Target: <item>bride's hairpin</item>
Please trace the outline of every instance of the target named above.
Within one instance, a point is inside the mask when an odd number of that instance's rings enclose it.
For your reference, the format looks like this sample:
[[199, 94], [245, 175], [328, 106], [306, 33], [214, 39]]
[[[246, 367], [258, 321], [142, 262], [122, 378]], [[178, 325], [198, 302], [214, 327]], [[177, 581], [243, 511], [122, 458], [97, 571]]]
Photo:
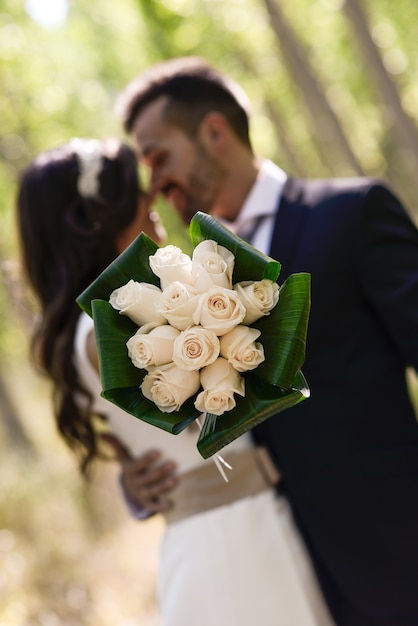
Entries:
[[100, 140], [75, 138], [71, 140], [70, 144], [77, 157], [79, 168], [79, 175], [77, 181], [77, 189], [82, 197], [93, 197], [97, 195], [99, 191], [99, 175], [101, 171], [103, 163], [103, 158], [101, 144]]

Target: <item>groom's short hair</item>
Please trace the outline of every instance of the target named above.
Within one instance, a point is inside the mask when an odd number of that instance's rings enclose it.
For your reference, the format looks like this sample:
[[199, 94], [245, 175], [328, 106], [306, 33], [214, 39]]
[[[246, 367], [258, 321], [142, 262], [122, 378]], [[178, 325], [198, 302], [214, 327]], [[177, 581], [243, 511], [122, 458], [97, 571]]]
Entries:
[[212, 111], [217, 111], [223, 114], [239, 140], [251, 148], [249, 133], [250, 104], [246, 95], [239, 85], [220, 72], [203, 59], [198, 57], [181, 57], [159, 63], [146, 70], [127, 85], [120, 97], [117, 106], [125, 131], [130, 133], [138, 116], [147, 106], [161, 97], [167, 97], [167, 103], [163, 112], [164, 120], [181, 128], [191, 137], [195, 136], [200, 123], [206, 114]]

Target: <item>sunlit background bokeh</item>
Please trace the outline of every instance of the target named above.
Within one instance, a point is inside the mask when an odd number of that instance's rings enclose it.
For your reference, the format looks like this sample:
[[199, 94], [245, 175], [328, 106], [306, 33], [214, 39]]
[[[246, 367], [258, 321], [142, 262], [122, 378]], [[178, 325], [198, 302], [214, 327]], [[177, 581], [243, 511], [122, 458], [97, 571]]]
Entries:
[[[55, 432], [50, 406], [48, 385], [34, 374], [28, 361], [28, 336], [34, 314], [21, 280], [14, 226], [14, 200], [18, 173], [36, 153], [77, 136], [124, 136], [113, 107], [119, 92], [142, 69], [158, 60], [180, 55], [203, 55], [234, 77], [245, 88], [254, 106], [252, 136], [257, 152], [276, 160], [288, 173], [308, 177], [366, 175], [387, 178], [417, 220], [418, 114], [418, 3], [407, 0], [247, 0], [61, 0], [0, 0], [0, 301], [2, 308], [0, 323], [0, 626], [156, 626], [155, 576], [162, 521], [157, 518], [142, 524], [129, 518], [119, 497], [116, 466], [99, 464], [91, 484], [84, 483], [77, 471], [75, 462]], [[187, 245], [187, 236], [170, 208], [161, 205], [162, 218], [172, 240]]]

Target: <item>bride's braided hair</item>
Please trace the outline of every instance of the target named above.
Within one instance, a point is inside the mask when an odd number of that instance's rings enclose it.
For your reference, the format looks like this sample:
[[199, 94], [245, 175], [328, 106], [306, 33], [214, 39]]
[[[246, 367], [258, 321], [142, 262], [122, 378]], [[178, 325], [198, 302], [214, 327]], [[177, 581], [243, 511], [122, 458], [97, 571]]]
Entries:
[[[81, 312], [75, 299], [117, 255], [115, 240], [117, 234], [127, 227], [135, 217], [140, 192], [136, 156], [130, 148], [114, 139], [97, 142], [90, 140], [78, 140], [41, 154], [22, 172], [17, 201], [17, 215], [24, 271], [39, 302], [40, 310], [32, 336], [32, 354], [35, 365], [53, 381], [54, 411], [59, 431], [79, 456], [81, 469], [86, 473], [91, 462], [97, 454], [97, 444], [91, 419], [91, 397], [80, 380], [73, 362], [73, 344], [77, 322]], [[89, 150], [94, 157], [89, 171]]]

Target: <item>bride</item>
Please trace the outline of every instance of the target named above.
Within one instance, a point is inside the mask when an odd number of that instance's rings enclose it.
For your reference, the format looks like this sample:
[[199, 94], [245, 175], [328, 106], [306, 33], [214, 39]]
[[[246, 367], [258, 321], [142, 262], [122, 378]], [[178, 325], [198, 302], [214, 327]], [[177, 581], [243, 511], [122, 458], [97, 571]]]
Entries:
[[318, 586], [311, 563], [294, 523], [288, 502], [278, 494], [275, 487], [280, 477], [264, 449], [255, 447], [247, 433], [223, 449], [222, 455], [232, 467], [226, 483], [212, 459], [203, 460], [196, 448], [197, 429], [191, 426], [176, 437], [136, 419], [102, 398], [92, 320], [78, 308], [75, 299], [99, 273], [143, 231], [159, 243], [164, 235], [150, 208], [150, 198], [139, 189], [135, 153], [115, 139], [103, 141], [77, 139], [38, 156], [22, 174], [17, 201], [18, 224], [25, 272], [39, 303], [40, 314], [33, 338], [33, 354], [36, 365], [51, 379], [56, 421], [63, 438], [79, 456], [82, 471], [87, 474], [92, 461], [99, 456], [94, 416], [101, 415], [108, 425], [108, 440], [115, 448], [123, 466], [123, 483], [128, 503], [138, 518], [160, 512], [167, 520], [162, 542], [158, 582], [158, 601], [163, 626], [255, 626], [331, 626], [332, 622]]

